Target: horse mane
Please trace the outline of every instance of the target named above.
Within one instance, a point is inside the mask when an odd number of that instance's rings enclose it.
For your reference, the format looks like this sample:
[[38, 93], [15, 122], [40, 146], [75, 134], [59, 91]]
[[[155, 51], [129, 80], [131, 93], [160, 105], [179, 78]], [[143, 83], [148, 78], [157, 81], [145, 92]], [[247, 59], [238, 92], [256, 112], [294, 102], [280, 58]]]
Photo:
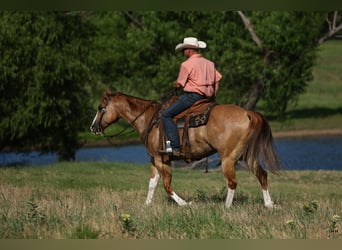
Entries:
[[122, 96], [126, 97], [125, 99], [135, 100], [137, 101], [148, 102], [151, 103], [149, 102], [159, 103], [157, 102], [156, 101], [142, 98], [130, 95], [120, 92], [113, 92], [107, 91], [105, 94], [110, 97], [114, 97], [116, 96], [118, 97]]

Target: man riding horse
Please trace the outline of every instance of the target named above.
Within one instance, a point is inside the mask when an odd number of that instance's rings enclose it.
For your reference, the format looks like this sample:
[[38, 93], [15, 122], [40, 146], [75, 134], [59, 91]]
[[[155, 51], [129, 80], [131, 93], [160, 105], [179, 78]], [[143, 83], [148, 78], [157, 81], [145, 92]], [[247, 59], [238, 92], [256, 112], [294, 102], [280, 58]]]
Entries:
[[[220, 155], [222, 172], [226, 180], [228, 190], [225, 203], [226, 208], [231, 207], [235, 191], [238, 184], [235, 167], [238, 161], [244, 162], [248, 168], [257, 178], [261, 186], [265, 206], [272, 208], [273, 204], [268, 190], [267, 169], [276, 174], [282, 168], [282, 164], [277, 154], [270, 126], [264, 116], [258, 112], [244, 109], [236, 105], [228, 104], [217, 104], [211, 110], [206, 125], [182, 129], [188, 132], [187, 137], [188, 145], [191, 145], [190, 159], [200, 159], [211, 155], [216, 152]], [[127, 95], [122, 93], [114, 93], [108, 92], [103, 94], [101, 101], [90, 128], [93, 133], [98, 135], [103, 133], [106, 128], [122, 118], [138, 131], [146, 147], [148, 153], [151, 157], [150, 171], [151, 171], [146, 204], [151, 204], [154, 193], [160, 179], [162, 179], [164, 188], [169, 195], [178, 205], [183, 206], [189, 204], [175, 192], [171, 184], [172, 180], [172, 170], [170, 166], [170, 160], [164, 161], [164, 151], [160, 152], [160, 145], [164, 137], [158, 118], [163, 105], [157, 102]], [[207, 47], [205, 43], [194, 38], [187, 37], [181, 44], [176, 46], [176, 51], [183, 51], [188, 60], [183, 62], [175, 86], [184, 88], [184, 95], [180, 96], [176, 102], [162, 112], [162, 122], [172, 147], [171, 154], [175, 156], [180, 155], [180, 146], [177, 128], [172, 119], [175, 115], [190, 107], [196, 101], [210, 97], [214, 97], [217, 93], [221, 74], [215, 69], [214, 64], [200, 55], [197, 50]], [[184, 134], [181, 141], [184, 142]]]
[[184, 55], [188, 59], [181, 64], [177, 80], [172, 84], [176, 88], [183, 88], [184, 92], [178, 99], [165, 110], [162, 113], [161, 117], [165, 132], [170, 143], [172, 149], [167, 149], [158, 151], [162, 154], [170, 154], [176, 156], [181, 156], [181, 146], [177, 126], [173, 120], [174, 116], [178, 114], [193, 105], [195, 102], [205, 98], [211, 98], [217, 95], [219, 88], [219, 82], [222, 77], [222, 75], [217, 71], [213, 62], [205, 58], [199, 53], [199, 49], [203, 49], [207, 46], [205, 42], [201, 41], [194, 37], [188, 37], [183, 39], [183, 43], [178, 44], [175, 49], [176, 52], [183, 51]]

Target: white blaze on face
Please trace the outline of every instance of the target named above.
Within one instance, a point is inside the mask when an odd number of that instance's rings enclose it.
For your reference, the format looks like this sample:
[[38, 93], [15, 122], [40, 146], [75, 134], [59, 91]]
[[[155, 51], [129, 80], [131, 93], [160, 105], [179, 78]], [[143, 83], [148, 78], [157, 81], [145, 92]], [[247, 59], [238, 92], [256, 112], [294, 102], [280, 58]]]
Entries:
[[94, 118], [90, 127], [90, 130], [93, 132], [92, 128], [97, 118], [98, 114], [98, 112], [97, 112]]

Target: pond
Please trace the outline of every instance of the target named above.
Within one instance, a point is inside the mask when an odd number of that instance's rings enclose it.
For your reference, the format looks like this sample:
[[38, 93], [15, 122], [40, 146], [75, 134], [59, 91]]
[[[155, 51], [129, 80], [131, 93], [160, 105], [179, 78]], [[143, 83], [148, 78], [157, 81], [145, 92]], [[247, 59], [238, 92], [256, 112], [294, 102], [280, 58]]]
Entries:
[[[275, 139], [276, 147], [280, 157], [288, 170], [342, 170], [342, 136], [326, 136], [324, 137], [290, 138], [283, 138]], [[76, 162], [90, 161], [119, 162], [145, 164], [149, 163], [150, 159], [144, 146], [142, 145], [127, 145], [119, 147], [108, 147], [82, 148], [77, 151], [76, 156]], [[57, 162], [57, 157], [56, 153], [42, 154], [38, 152], [22, 153], [16, 153], [0, 152], [0, 166], [31, 166], [51, 164]], [[209, 163], [209, 167], [215, 167], [219, 161], [219, 156], [216, 154], [210, 157]]]

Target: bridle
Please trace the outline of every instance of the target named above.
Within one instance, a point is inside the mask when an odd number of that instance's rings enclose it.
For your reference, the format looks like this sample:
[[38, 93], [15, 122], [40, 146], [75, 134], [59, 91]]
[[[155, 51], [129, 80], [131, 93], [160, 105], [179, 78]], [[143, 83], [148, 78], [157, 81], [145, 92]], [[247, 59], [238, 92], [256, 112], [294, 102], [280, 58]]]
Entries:
[[[101, 125], [101, 127], [103, 136], [111, 143], [113, 144], [112, 139], [114, 137], [124, 136], [125, 135], [131, 134], [136, 131], [135, 130], [132, 126], [137, 120], [141, 116], [146, 112], [148, 108], [154, 104], [158, 104], [158, 102], [152, 101], [151, 101], [142, 112], [137, 115], [132, 121], [127, 121], [128, 125], [126, 126], [120, 131], [114, 134], [106, 135], [105, 135]], [[151, 120], [149, 123], [149, 125], [143, 133], [142, 136], [143, 140], [145, 141], [149, 132], [153, 126], [157, 123], [156, 116], [159, 113], [160, 109], [158, 109], [152, 116]], [[102, 112], [101, 116], [99, 120], [99, 124], [101, 124], [102, 119], [104, 114], [105, 114], [107, 105], [108, 105], [108, 100], [109, 98], [107, 96], [107, 101], [106, 106], [98, 109]], [[173, 89], [172, 93], [169, 93], [166, 98], [161, 98], [164, 99], [168, 99], [173, 96], [178, 94], [177, 93], [177, 89]], [[131, 129], [132, 130], [128, 131], [127, 131], [130, 127]]]
[[[111, 143], [111, 139], [114, 137], [122, 136], [130, 134], [136, 131], [135, 130], [133, 127], [132, 127], [137, 120], [138, 119], [147, 111], [149, 107], [156, 103], [156, 102], [153, 101], [149, 103], [142, 112], [137, 115], [132, 121], [127, 121], [128, 123], [122, 130], [114, 134], [109, 135], [105, 135], [103, 132], [105, 138], [107, 138]], [[101, 125], [102, 118], [106, 111], [106, 107], [103, 107], [101, 110], [102, 113], [100, 118], [99, 122]], [[129, 131], [125, 131], [129, 129], [130, 128], [131, 130]]]

